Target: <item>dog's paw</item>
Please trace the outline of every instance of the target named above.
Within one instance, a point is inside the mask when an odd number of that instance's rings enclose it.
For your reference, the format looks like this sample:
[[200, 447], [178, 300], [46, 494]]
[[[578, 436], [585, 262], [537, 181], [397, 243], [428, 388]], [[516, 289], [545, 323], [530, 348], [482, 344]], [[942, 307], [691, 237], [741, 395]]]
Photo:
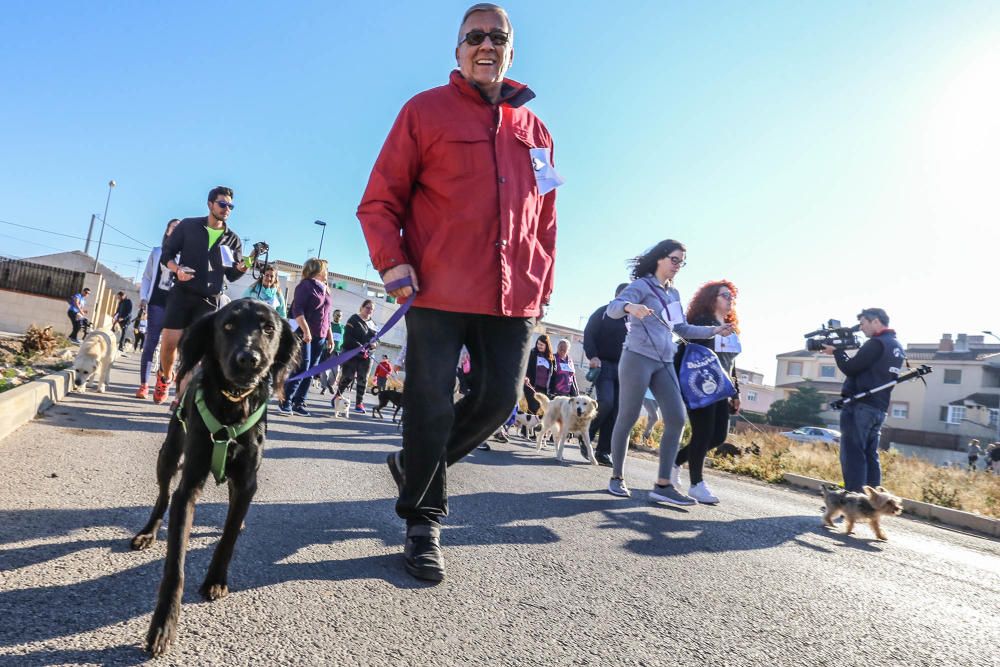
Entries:
[[227, 596], [229, 591], [226, 583], [211, 583], [207, 581], [202, 584], [199, 590], [200, 593], [205, 600], [210, 601], [214, 601]]
[[156, 540], [156, 535], [149, 533], [141, 533], [132, 538], [130, 545], [132, 550], [145, 550], [154, 544]]
[[154, 657], [160, 656], [167, 652], [174, 641], [176, 636], [176, 619], [168, 619], [161, 623], [157, 623], [155, 618], [148, 631], [146, 638], [146, 650]]
[[98, 385], [97, 390], [98, 393], [102, 393], [102, 394], [106, 392], [106, 385], [102, 383]]

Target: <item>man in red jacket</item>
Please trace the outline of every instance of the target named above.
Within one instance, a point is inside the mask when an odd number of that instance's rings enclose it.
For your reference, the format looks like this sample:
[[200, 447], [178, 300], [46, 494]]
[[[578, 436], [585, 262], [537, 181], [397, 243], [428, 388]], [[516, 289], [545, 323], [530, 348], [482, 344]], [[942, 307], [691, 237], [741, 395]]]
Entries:
[[[524, 104], [535, 96], [525, 85], [503, 77], [513, 59], [513, 30], [505, 9], [484, 3], [471, 6], [462, 19], [455, 53], [458, 69], [452, 72], [448, 84], [419, 94], [405, 104], [391, 129], [373, 169], [358, 212], [373, 263], [387, 286], [407, 278], [411, 285], [387, 288], [396, 299], [406, 299], [417, 289], [417, 298], [407, 316], [407, 372], [402, 452], [389, 456], [388, 464], [401, 493], [395, 510], [408, 523], [404, 553], [406, 569], [415, 577], [438, 582], [445, 577], [440, 542], [440, 520], [447, 515], [446, 470], [491, 435], [506, 420], [518, 398], [532, 329], [552, 291], [556, 233], [555, 188], [562, 182], [552, 167], [552, 139], [544, 125]], [[463, 344], [471, 353], [471, 394], [453, 405], [454, 370]]]

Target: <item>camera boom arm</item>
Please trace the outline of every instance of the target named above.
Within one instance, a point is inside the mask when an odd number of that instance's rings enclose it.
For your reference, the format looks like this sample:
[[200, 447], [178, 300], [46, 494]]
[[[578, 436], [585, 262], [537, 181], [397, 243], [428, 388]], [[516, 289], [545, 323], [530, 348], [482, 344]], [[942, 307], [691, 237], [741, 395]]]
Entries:
[[831, 402], [830, 405], [831, 409], [839, 410], [846, 406], [864, 398], [904, 382], [922, 377], [932, 372], [932, 367], [926, 364], [918, 367], [900, 376], [896, 379], [872, 389], [864, 391], [849, 397], [845, 397]]

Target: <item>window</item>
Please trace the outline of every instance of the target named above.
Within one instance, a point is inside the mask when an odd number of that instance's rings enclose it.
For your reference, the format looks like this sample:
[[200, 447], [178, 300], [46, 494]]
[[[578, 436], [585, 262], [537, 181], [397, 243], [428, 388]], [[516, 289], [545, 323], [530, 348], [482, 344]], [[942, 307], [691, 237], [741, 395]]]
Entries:
[[952, 424], [960, 424], [965, 417], [965, 406], [953, 406], [947, 406], [947, 423]]
[[961, 379], [962, 371], [958, 369], [946, 369], [944, 372], [944, 384], [961, 384]]
[[836, 366], [832, 365], [820, 365], [820, 377], [825, 378], [835, 378], [836, 372]]
[[989, 411], [989, 426], [995, 430], [1000, 425], [1000, 409], [995, 409], [991, 408]]
[[746, 400], [749, 402], [756, 402], [757, 400], [757, 392], [752, 390], [748, 390], [746, 396]]
[[798, 362], [790, 361], [788, 364], [787, 375], [792, 376], [802, 376], [802, 362]]
[[749, 375], [744, 373], [739, 376], [739, 379], [741, 383], [748, 383], [749, 381]]
[[908, 419], [908, 403], [891, 403], [891, 417], [899, 419]]

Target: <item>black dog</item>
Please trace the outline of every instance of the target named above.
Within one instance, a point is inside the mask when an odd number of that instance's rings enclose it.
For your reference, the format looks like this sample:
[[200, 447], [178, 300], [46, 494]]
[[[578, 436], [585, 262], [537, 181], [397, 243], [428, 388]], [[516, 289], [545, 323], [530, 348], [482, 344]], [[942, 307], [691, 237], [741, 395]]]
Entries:
[[[269, 305], [242, 298], [201, 319], [186, 330], [179, 345], [180, 361], [179, 378], [194, 372], [177, 414], [172, 415], [157, 461], [158, 496], [148, 523], [131, 541], [132, 549], [143, 550], [153, 545], [167, 505], [170, 484], [183, 453], [184, 461], [180, 482], [171, 500], [165, 566], [157, 603], [146, 638], [146, 649], [155, 656], [165, 653], [175, 638], [184, 584], [184, 563], [196, 500], [213, 465], [213, 436], [224, 439], [227, 432], [210, 433], [196, 404], [196, 394], [202, 394], [204, 406], [223, 425], [234, 426], [251, 421], [247, 418], [263, 405], [265, 410], [272, 391], [279, 391], [290, 370], [298, 363], [300, 345], [288, 324]], [[228, 594], [227, 573], [234, 546], [256, 488], [266, 431], [266, 415], [228, 444], [222, 470], [228, 479], [230, 504], [223, 531], [200, 591], [207, 600], [216, 600]]]
[[396, 423], [396, 418], [402, 406], [403, 396], [402, 392], [390, 389], [380, 389], [374, 386], [371, 391], [372, 395], [377, 396], [379, 402], [379, 406], [371, 408], [373, 417], [377, 412], [380, 419], [384, 418], [381, 411], [391, 403], [396, 407], [392, 419], [393, 423]]
[[760, 455], [760, 448], [756, 443], [752, 443], [750, 447], [741, 448], [728, 442], [725, 442], [715, 448], [713, 455], [720, 457], [737, 457], [745, 455]]

